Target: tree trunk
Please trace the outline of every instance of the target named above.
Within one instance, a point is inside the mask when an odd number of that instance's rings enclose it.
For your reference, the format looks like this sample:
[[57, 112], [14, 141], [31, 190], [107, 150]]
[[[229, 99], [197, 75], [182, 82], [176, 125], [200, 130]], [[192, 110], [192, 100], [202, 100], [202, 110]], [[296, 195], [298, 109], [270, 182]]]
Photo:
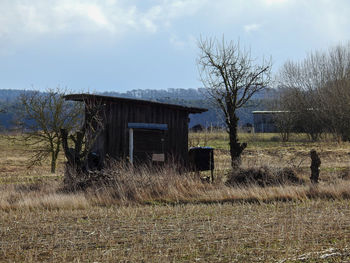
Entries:
[[70, 166], [75, 168], [78, 173], [79, 173], [85, 169], [84, 166], [84, 162], [85, 164], [87, 158], [84, 153], [82, 149], [83, 147], [83, 140], [85, 135], [85, 131], [83, 128], [83, 131], [78, 131], [76, 134], [76, 139], [74, 136], [70, 136], [74, 143], [74, 148], [69, 148], [68, 141], [68, 134], [66, 130], [61, 128], [62, 145], [64, 152], [66, 158], [68, 163]]
[[55, 173], [56, 169], [56, 162], [57, 158], [55, 153], [56, 152], [52, 151], [51, 166], [51, 173]]
[[235, 169], [239, 167], [241, 163], [241, 155], [244, 149], [246, 148], [247, 144], [245, 143], [239, 143], [238, 138], [238, 134], [237, 130], [238, 120], [239, 120], [234, 114], [234, 116], [231, 120], [230, 124], [228, 125], [229, 133], [229, 143], [230, 147], [231, 163], [232, 168]]

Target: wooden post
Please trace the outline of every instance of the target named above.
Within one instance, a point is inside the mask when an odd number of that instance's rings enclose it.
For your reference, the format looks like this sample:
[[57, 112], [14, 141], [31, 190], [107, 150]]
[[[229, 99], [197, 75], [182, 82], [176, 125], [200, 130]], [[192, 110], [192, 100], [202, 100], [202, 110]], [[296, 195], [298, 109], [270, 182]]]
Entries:
[[130, 128], [129, 131], [129, 160], [132, 165], [133, 163], [133, 153], [134, 149], [133, 136], [133, 128]]
[[317, 184], [318, 183], [319, 175], [319, 170], [321, 163], [321, 161], [316, 151], [317, 150], [312, 149], [310, 152], [311, 162], [311, 167], [310, 165], [311, 173], [310, 179], [313, 184]]
[[210, 159], [209, 157], [210, 161], [209, 159], [210, 164], [211, 176], [211, 181], [213, 184], [214, 180], [214, 176], [213, 172], [214, 174], [214, 169], [212, 163], [212, 159], [214, 158], [213, 154], [213, 150], [211, 150], [210, 153]]

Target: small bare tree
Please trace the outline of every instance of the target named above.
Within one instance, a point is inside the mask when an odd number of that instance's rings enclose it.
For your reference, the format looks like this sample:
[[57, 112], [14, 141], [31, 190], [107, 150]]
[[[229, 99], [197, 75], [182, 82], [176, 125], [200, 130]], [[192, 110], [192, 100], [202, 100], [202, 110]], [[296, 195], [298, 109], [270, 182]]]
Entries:
[[58, 155], [61, 149], [62, 138], [61, 133], [61, 129], [69, 130], [70, 131], [76, 129], [81, 125], [82, 105], [79, 103], [66, 102], [63, 97], [64, 93], [60, 88], [55, 89], [49, 89], [42, 93], [38, 91], [32, 91], [23, 93], [20, 97], [20, 108], [17, 114], [17, 121], [23, 132], [23, 136], [15, 138], [18, 140], [22, 140], [33, 150], [33, 155], [29, 163], [30, 166], [42, 163], [46, 158], [50, 157], [51, 161], [51, 173], [55, 173]]
[[264, 89], [270, 83], [271, 61], [267, 61], [263, 60], [260, 64], [253, 59], [250, 52], [240, 49], [240, 46], [231, 41], [226, 43], [224, 39], [221, 42], [215, 39], [200, 39], [199, 44], [200, 54], [198, 60], [200, 75], [201, 80], [206, 90], [209, 97], [222, 111], [225, 117], [229, 139], [231, 162], [233, 168], [239, 166], [240, 162], [240, 157], [247, 144], [238, 142], [237, 129], [239, 119], [237, 115], [237, 110], [245, 105], [252, 97], [256, 93]]

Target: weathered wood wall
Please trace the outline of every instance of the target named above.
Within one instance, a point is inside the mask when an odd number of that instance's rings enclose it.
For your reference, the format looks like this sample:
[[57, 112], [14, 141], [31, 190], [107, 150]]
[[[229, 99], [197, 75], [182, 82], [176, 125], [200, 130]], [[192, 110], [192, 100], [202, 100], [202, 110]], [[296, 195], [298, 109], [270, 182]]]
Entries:
[[[164, 142], [164, 151], [167, 160], [173, 158], [177, 161], [183, 161], [187, 162], [188, 158], [188, 112], [179, 109], [169, 108], [159, 105], [139, 105], [127, 102], [113, 102], [105, 101], [105, 125], [104, 130], [101, 135], [96, 144], [95, 149], [99, 151], [102, 155], [107, 155], [110, 157], [117, 159], [123, 159], [129, 156], [129, 134], [128, 123], [150, 123], [167, 124], [168, 128]], [[136, 132], [135, 136], [136, 142], [141, 138], [136, 138], [138, 135]], [[154, 149], [157, 150], [160, 146], [155, 146]]]

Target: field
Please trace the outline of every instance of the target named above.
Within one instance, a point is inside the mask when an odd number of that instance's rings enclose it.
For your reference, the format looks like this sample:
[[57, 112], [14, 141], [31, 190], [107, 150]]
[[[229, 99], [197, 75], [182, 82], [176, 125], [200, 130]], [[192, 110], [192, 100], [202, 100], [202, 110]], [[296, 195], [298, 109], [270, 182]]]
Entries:
[[[58, 173], [51, 175], [48, 163], [28, 169], [26, 163], [30, 153], [24, 145], [6, 140], [4, 136], [0, 138], [0, 247], [0, 262], [119, 262], [328, 262], [350, 262], [350, 249], [348, 245], [350, 237], [350, 176], [349, 171], [350, 143], [337, 144], [328, 137], [317, 143], [312, 143], [303, 135], [294, 135], [289, 143], [282, 143], [277, 134], [241, 134], [241, 139], [249, 143], [242, 160], [242, 167], [256, 167], [267, 166], [272, 168], [287, 167], [293, 168], [306, 183], [302, 185], [274, 186], [264, 188], [255, 186], [245, 187], [230, 187], [223, 184], [229, 168], [228, 141], [226, 133], [212, 133], [190, 134], [189, 145], [206, 145], [215, 147], [215, 184], [204, 183], [193, 175], [176, 175], [172, 169], [160, 171], [157, 177], [149, 175], [147, 170], [140, 178], [149, 180], [149, 186], [135, 179], [131, 181], [134, 188], [128, 188], [128, 194], [116, 196], [112, 189], [104, 189], [94, 192], [69, 194], [60, 192], [63, 173], [63, 159], [61, 155]], [[320, 183], [316, 188], [308, 182], [310, 166], [309, 150], [314, 148], [319, 152], [322, 161]], [[130, 178], [132, 171], [125, 171], [125, 177]]]

